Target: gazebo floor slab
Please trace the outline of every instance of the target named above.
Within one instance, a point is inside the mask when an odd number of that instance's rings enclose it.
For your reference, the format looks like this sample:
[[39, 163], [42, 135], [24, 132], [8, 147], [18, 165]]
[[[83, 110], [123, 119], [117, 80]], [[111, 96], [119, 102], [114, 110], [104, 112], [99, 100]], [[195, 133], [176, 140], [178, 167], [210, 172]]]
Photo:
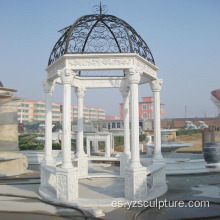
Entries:
[[[125, 198], [124, 185], [125, 185], [124, 178], [112, 178], [108, 177], [104, 178], [100, 178], [96, 177], [97, 178], [87, 178], [79, 180], [79, 198], [70, 202], [61, 201], [56, 199], [56, 196], [54, 192], [48, 188], [40, 188], [40, 195], [47, 200], [59, 203], [61, 202], [68, 205], [86, 208], [99, 207], [112, 207], [113, 203], [119, 201], [123, 206], [127, 206], [130, 201]], [[146, 200], [150, 200], [162, 195], [167, 192], [167, 187], [157, 187], [157, 188], [149, 190], [149, 194]]]

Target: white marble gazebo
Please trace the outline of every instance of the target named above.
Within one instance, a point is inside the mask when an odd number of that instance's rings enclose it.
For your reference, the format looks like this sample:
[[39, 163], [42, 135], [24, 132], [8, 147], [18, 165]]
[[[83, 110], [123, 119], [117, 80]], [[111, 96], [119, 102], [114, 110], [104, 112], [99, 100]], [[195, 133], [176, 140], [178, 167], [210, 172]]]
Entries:
[[[78, 192], [78, 178], [89, 178], [88, 167], [88, 155], [84, 153], [83, 138], [83, 99], [87, 90], [94, 88], [118, 88], [122, 95], [124, 103], [124, 151], [120, 158], [120, 178], [125, 178], [125, 198], [129, 200], [148, 200], [147, 175], [151, 174], [153, 180], [152, 189], [155, 190], [154, 198], [163, 194], [167, 191], [165, 172], [165, 164], [161, 152], [160, 108], [160, 93], [162, 80], [157, 78], [157, 73], [158, 67], [156, 67], [151, 53], [148, 47], [141, 37], [126, 23], [122, 20], [114, 16], [102, 14], [101, 9], [99, 14], [89, 15], [82, 17], [71, 26], [62, 30], [63, 35], [55, 46], [51, 54], [47, 70], [47, 79], [43, 84], [46, 97], [45, 158], [41, 165], [41, 182], [40, 193], [44, 198], [52, 192], [56, 192], [53, 198], [66, 202], [72, 202], [80, 199]], [[143, 84], [150, 84], [154, 97], [154, 116], [155, 114], [154, 127], [155, 146], [152, 164], [148, 167], [141, 166], [139, 151], [139, 121], [138, 98], [138, 86]], [[52, 95], [56, 84], [61, 84], [63, 87], [63, 146], [62, 165], [58, 167], [53, 157], [52, 150]], [[72, 87], [77, 95], [78, 105], [78, 120], [77, 149], [74, 161], [77, 161], [78, 166], [73, 166], [71, 158], [71, 103]], [[76, 34], [82, 31], [83, 24], [90, 18], [97, 19], [88, 30], [83, 30], [89, 35], [79, 40], [80, 34]], [[124, 39], [127, 35], [127, 44], [122, 44], [122, 36], [124, 33]], [[113, 22], [117, 23], [117, 30], [109, 24]], [[131, 130], [129, 130], [129, 118], [131, 118]], [[108, 36], [103, 41], [103, 33], [106, 37], [108, 32]], [[131, 112], [129, 112], [129, 101], [131, 106]], [[102, 50], [107, 45], [108, 50]], [[73, 50], [77, 47], [77, 53]], [[78, 50], [81, 44], [81, 51]], [[142, 42], [137, 45], [137, 41]], [[97, 39], [100, 34], [102, 37]], [[120, 31], [121, 35], [117, 34]], [[133, 40], [135, 36], [136, 41]]]

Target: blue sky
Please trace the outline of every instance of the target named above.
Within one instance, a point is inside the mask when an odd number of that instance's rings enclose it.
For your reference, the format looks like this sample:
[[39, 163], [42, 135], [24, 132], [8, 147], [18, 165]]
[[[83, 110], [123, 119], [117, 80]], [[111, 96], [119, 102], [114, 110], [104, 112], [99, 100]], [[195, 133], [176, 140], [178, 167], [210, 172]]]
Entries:
[[[216, 0], [122, 0], [103, 0], [103, 4], [108, 4], [108, 14], [112, 14], [126, 21], [138, 32], [147, 43], [153, 54], [156, 64], [159, 68], [158, 77], [164, 80], [161, 96], [161, 102], [165, 104], [166, 117], [184, 117], [184, 107], [188, 106], [188, 116], [193, 117], [207, 116], [211, 117], [218, 113], [210, 99], [210, 91], [220, 88], [220, 42], [220, 1]], [[99, 0], [4, 0], [0, 0], [0, 62], [1, 66], [0, 79], [6, 87], [18, 89], [17, 95], [30, 99], [44, 99], [44, 95], [41, 82], [47, 78], [45, 70], [51, 50], [60, 36], [57, 31], [66, 26], [73, 24], [76, 19], [85, 14], [91, 14], [93, 5], [99, 4]], [[85, 98], [85, 105], [104, 108], [108, 114], [119, 115], [119, 103], [123, 101], [118, 89], [98, 90], [87, 90]], [[139, 86], [139, 97], [152, 96], [148, 85]], [[57, 85], [54, 95], [53, 101], [62, 102], [62, 87]], [[73, 91], [72, 104], [76, 104], [76, 98]]]

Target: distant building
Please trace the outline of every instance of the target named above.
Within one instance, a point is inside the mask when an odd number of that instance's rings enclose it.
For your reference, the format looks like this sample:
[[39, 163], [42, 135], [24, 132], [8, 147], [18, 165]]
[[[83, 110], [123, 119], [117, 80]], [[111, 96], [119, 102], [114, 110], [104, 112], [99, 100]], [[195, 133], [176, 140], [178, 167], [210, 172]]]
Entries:
[[105, 118], [105, 120], [119, 120], [121, 118], [118, 116], [114, 116], [106, 115]]
[[212, 94], [211, 99], [218, 109], [218, 117], [220, 117], [220, 89], [218, 89], [211, 92], [211, 96]]
[[[139, 102], [139, 119], [154, 119], [154, 116], [153, 97], [143, 97], [142, 100], [142, 102]], [[124, 119], [124, 106], [121, 102], [120, 104], [120, 118], [121, 120]], [[161, 118], [164, 118], [165, 111], [164, 110], [164, 104], [160, 104]]]
[[[124, 121], [120, 119], [117, 119], [113, 120], [103, 120], [99, 121], [97, 120], [92, 121], [92, 128], [93, 130], [104, 131], [108, 131], [106, 130], [113, 132], [113, 131], [122, 130], [124, 129]], [[139, 127], [144, 130], [153, 129], [153, 121], [150, 119], [144, 120], [140, 119], [139, 122]], [[131, 127], [131, 123], [129, 123], [129, 127]]]
[[[34, 100], [25, 100], [18, 109], [18, 120], [21, 121], [31, 122], [36, 121], [45, 121], [45, 114], [46, 106], [44, 101]], [[105, 110], [99, 108], [89, 107], [84, 107], [84, 120], [85, 122], [89, 122], [93, 120], [104, 120], [105, 118]], [[60, 103], [54, 103], [56, 102], [52, 103], [52, 121], [55, 122], [61, 122], [62, 120], [62, 104]], [[77, 119], [78, 110], [77, 106], [73, 105], [71, 107], [71, 111], [72, 121], [76, 121]]]

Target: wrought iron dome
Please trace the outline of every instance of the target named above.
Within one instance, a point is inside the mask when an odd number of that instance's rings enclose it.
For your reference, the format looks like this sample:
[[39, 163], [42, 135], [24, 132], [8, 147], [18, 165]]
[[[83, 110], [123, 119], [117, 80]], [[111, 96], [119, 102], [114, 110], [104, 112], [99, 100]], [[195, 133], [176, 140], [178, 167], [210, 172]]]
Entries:
[[94, 5], [96, 12], [99, 10], [99, 13], [88, 15], [83, 16], [76, 20], [74, 24], [63, 29], [59, 31], [62, 35], [55, 45], [50, 55], [48, 66], [60, 58], [63, 54], [75, 54], [98, 53], [135, 53], [139, 55], [153, 64], [155, 63], [153, 56], [147, 44], [137, 32], [127, 23], [123, 20], [115, 16], [106, 14], [105, 13], [107, 6], [103, 5], [103, 7], [100, 2], [100, 7]]

